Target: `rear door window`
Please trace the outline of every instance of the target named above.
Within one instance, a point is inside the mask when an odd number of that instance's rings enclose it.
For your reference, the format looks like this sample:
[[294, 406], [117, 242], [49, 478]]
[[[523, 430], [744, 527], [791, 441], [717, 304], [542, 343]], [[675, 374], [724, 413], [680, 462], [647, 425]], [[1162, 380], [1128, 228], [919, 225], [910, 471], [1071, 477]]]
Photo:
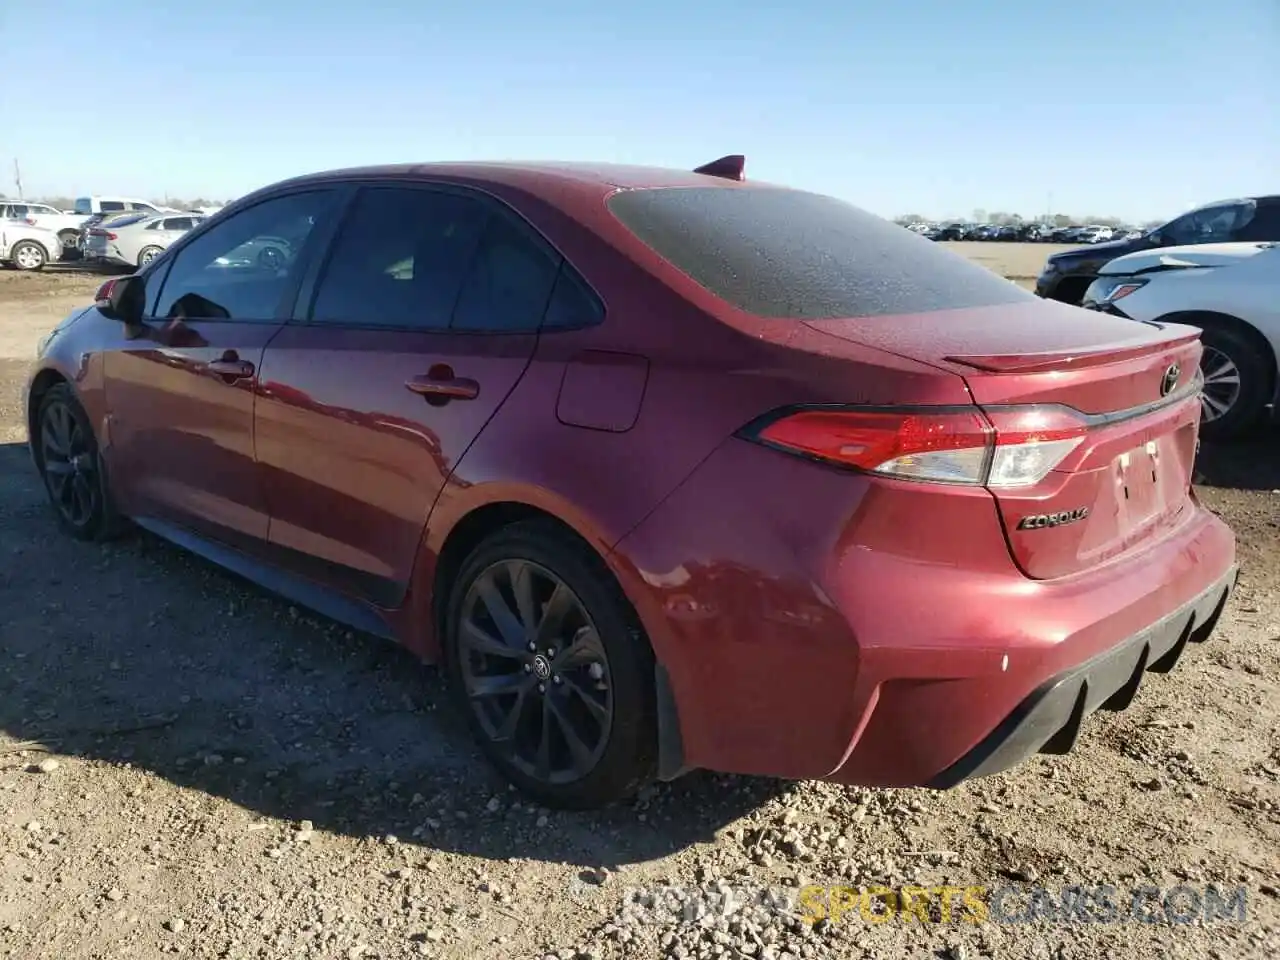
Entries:
[[614, 216], [660, 256], [727, 304], [758, 317], [802, 320], [904, 314], [1035, 301], [1035, 296], [983, 267], [912, 232], [835, 198], [794, 190], [764, 187], [692, 187], [625, 190], [612, 195], [607, 203]]
[[451, 325], [454, 330], [497, 332], [536, 332], [540, 327], [560, 266], [560, 258], [513, 219], [505, 215], [496, 214], [491, 217], [482, 243], [459, 294]]
[[1252, 200], [1241, 203], [1222, 204], [1191, 212], [1173, 221], [1161, 230], [1161, 235], [1175, 245], [1214, 243], [1238, 239], [1239, 233], [1247, 227], [1253, 219], [1257, 206]]
[[366, 187], [359, 192], [334, 244], [326, 267], [319, 281], [308, 322], [415, 330], [447, 330], [462, 286], [479, 247], [490, 215], [487, 205], [476, 198], [450, 192], [404, 187]]
[[122, 212], [126, 209], [126, 205], [122, 201], [102, 200], [99, 205], [101, 212]]
[[1237, 239], [1243, 241], [1280, 241], [1280, 201], [1271, 201], [1258, 204], [1253, 218], [1238, 231]]

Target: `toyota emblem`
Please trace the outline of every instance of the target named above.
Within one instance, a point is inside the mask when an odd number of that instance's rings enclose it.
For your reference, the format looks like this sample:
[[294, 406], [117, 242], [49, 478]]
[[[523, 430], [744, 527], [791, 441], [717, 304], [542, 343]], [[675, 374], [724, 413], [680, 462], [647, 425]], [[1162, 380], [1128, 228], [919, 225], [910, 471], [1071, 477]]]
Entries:
[[1167, 396], [1177, 387], [1181, 372], [1180, 367], [1176, 362], [1167, 368], [1164, 373], [1161, 384], [1161, 396]]

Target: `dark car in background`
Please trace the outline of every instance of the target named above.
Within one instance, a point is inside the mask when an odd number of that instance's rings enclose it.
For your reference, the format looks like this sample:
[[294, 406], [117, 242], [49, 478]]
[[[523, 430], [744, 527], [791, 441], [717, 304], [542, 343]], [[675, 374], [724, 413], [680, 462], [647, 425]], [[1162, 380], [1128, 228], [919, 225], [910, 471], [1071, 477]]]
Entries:
[[1087, 289], [1105, 264], [1120, 256], [1158, 247], [1239, 241], [1280, 241], [1280, 195], [1267, 196], [1220, 201], [1197, 208], [1149, 232], [1130, 238], [1092, 244], [1050, 256], [1036, 284], [1036, 295], [1079, 306]]

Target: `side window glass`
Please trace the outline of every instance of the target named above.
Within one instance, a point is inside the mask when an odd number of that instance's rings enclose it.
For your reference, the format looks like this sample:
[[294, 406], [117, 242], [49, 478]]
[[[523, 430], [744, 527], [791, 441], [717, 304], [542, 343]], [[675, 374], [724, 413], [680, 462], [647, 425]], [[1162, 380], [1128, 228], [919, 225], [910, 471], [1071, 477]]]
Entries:
[[1280, 203], [1271, 202], [1257, 208], [1252, 219], [1239, 231], [1237, 240], [1253, 242], [1266, 241], [1271, 242], [1280, 241]]
[[489, 214], [486, 205], [477, 199], [453, 193], [395, 187], [368, 187], [360, 191], [339, 233], [319, 282], [309, 322], [436, 330], [447, 328], [465, 272], [474, 258]]
[[165, 281], [172, 265], [172, 259], [166, 258], [155, 267], [150, 269], [145, 273], [146, 315], [152, 317], [157, 316], [159, 296], [163, 291]]
[[1251, 202], [1243, 204], [1232, 204], [1213, 207], [1191, 213], [1172, 222], [1163, 232], [1176, 244], [1197, 244], [1223, 242], [1230, 240], [1253, 219], [1255, 204]]
[[566, 262], [561, 265], [542, 323], [543, 330], [582, 328], [600, 323], [604, 317], [603, 307], [598, 298], [571, 266]]
[[307, 239], [333, 208], [332, 191], [311, 191], [274, 198], [247, 208], [198, 238], [178, 252], [161, 291], [154, 315], [168, 319], [269, 320], [275, 318], [280, 302], [301, 268], [300, 255]]
[[105, 213], [112, 212], [123, 212], [126, 208], [124, 203], [117, 201], [111, 201], [107, 200], [100, 203], [100, 210]]
[[489, 223], [479, 253], [466, 277], [453, 317], [452, 329], [461, 330], [507, 332], [533, 332], [539, 329], [558, 273], [561, 259], [507, 216], [494, 215]]
[[13, 204], [9, 206], [11, 210], [10, 217], [17, 219], [25, 218], [29, 212], [29, 207], [24, 204]]

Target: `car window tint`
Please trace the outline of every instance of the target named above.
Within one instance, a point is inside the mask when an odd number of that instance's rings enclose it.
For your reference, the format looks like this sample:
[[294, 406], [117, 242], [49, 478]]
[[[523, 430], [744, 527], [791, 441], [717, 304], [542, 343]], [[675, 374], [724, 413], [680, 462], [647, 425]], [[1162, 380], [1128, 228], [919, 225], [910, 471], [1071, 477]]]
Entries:
[[454, 313], [452, 328], [459, 330], [485, 331], [536, 331], [540, 326], [559, 269], [560, 259], [507, 215], [495, 215], [490, 220], [479, 253], [466, 277]]
[[589, 326], [601, 322], [604, 314], [603, 307], [598, 298], [571, 266], [565, 261], [558, 275], [542, 323], [542, 329], [571, 329]]
[[108, 201], [100, 201], [99, 208], [101, 212], [120, 212], [125, 210], [126, 206], [123, 202], [106, 200]]
[[1243, 241], [1280, 241], [1280, 202], [1273, 202], [1258, 205], [1252, 218], [1238, 230], [1237, 239]]
[[74, 210], [77, 215], [87, 215], [92, 213], [92, 202], [90, 198], [76, 198], [74, 206]]
[[478, 199], [454, 193], [395, 187], [371, 187], [362, 189], [340, 231], [319, 284], [310, 317], [311, 322], [421, 329], [447, 329], [465, 272], [475, 256], [489, 214], [487, 205]]
[[1252, 221], [1257, 205], [1250, 201], [1245, 203], [1224, 204], [1195, 211], [1173, 221], [1160, 232], [1175, 244], [1195, 244], [1223, 242], [1235, 239], [1237, 234]]
[[157, 316], [160, 296], [173, 261], [167, 258], [155, 267], [151, 268], [143, 274], [144, 282], [146, 309], [146, 314], [152, 317]]
[[11, 204], [10, 209], [11, 211], [9, 215], [11, 218], [18, 219], [24, 218], [28, 215], [29, 209], [27, 205], [23, 204]]
[[179, 218], [170, 218], [163, 221], [162, 229], [167, 230], [188, 230], [192, 228], [193, 223], [191, 218], [177, 217]]
[[785, 319], [826, 319], [914, 313], [1035, 301], [1034, 295], [970, 260], [879, 217], [832, 197], [783, 188], [729, 186], [622, 190], [610, 196], [608, 208], [640, 240], [711, 293], [732, 306], [757, 316]]
[[263, 321], [272, 319], [296, 275], [305, 241], [332, 210], [332, 191], [311, 191], [278, 197], [249, 207], [193, 240], [178, 252], [162, 289], [155, 316], [167, 318]]

